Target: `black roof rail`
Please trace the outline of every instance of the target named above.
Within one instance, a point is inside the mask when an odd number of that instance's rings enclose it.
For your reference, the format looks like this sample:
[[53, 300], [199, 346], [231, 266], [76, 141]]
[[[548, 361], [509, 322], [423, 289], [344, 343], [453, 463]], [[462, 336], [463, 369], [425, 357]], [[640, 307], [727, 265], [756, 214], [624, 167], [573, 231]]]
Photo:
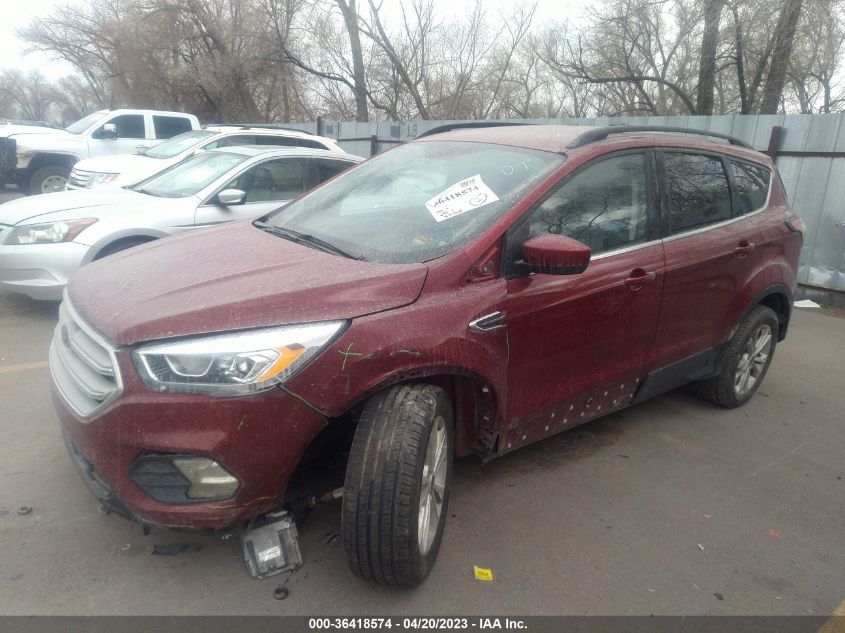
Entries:
[[414, 137], [417, 139], [458, 129], [465, 129], [508, 126], [517, 126], [536, 125], [536, 123], [500, 121], [490, 120], [486, 121], [479, 121], [459, 122], [442, 125], [421, 133]]
[[672, 133], [699, 135], [722, 139], [734, 145], [753, 150], [752, 146], [738, 138], [730, 135], [693, 128], [675, 127], [620, 125], [610, 125], [591, 129], [581, 134], [566, 145], [567, 149], [575, 149], [605, 139], [610, 135], [617, 134], [639, 132]]

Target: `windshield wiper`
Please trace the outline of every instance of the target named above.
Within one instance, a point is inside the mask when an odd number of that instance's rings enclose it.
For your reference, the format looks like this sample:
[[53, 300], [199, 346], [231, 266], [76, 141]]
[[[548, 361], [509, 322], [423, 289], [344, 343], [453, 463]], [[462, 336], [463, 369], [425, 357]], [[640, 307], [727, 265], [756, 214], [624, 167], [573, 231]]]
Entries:
[[256, 221], [254, 225], [267, 232], [300, 244], [309, 245], [325, 252], [360, 261], [364, 260], [363, 256], [350, 253], [320, 238], [294, 230], [273, 225], [260, 221]]

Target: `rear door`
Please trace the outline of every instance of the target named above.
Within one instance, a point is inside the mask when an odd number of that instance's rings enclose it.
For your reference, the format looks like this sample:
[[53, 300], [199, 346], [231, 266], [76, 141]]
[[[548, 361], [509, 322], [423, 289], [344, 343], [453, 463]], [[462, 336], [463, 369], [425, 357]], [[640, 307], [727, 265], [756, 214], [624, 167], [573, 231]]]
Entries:
[[720, 155], [697, 151], [665, 150], [658, 153], [667, 212], [664, 218], [666, 265], [666, 280], [655, 353], [657, 366], [662, 367], [701, 354], [712, 357], [713, 347], [721, 343], [732, 324], [728, 323], [731, 304], [738, 290], [753, 270], [759, 238], [755, 226], [738, 211], [734, 212], [727, 170], [727, 160]]
[[509, 354], [508, 370], [508, 417], [511, 428], [509, 443], [519, 443], [525, 436], [534, 438], [592, 418], [629, 403], [649, 366], [659, 317], [664, 273], [663, 246], [659, 237], [659, 212], [653, 151], [647, 149], [610, 155], [587, 164], [569, 177], [508, 236], [508, 260], [518, 258], [524, 239], [546, 233], [565, 234], [590, 246], [593, 258], [585, 272], [577, 275], [515, 274], [508, 279], [504, 316]]

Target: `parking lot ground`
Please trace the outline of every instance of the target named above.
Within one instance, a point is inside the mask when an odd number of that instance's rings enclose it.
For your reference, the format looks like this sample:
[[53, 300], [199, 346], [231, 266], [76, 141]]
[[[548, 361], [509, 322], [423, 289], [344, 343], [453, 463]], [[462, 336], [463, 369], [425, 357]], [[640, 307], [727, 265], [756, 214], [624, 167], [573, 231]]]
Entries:
[[[350, 575], [338, 537], [339, 504], [321, 507], [300, 529], [305, 565], [285, 582], [291, 593], [285, 601], [274, 600], [273, 591], [284, 579], [252, 580], [241, 564], [239, 542], [157, 530], [144, 537], [140, 528], [118, 517], [104, 516], [68, 461], [48, 395], [47, 350], [57, 306], [0, 293], [0, 609], [5, 614], [605, 614], [830, 614], [845, 598], [845, 430], [843, 422], [845, 360], [845, 318], [825, 310], [796, 310], [789, 338], [781, 346], [761, 390], [746, 407], [730, 411], [711, 406], [682, 389], [549, 439], [484, 465], [471, 458], [456, 464], [450, 515], [438, 562], [427, 582], [412, 592], [373, 587]], [[203, 549], [170, 556], [150, 555], [153, 544], [199, 544]], [[493, 569], [493, 583], [473, 580], [473, 565]], [[18, 506], [32, 506], [32, 513], [18, 516]]]

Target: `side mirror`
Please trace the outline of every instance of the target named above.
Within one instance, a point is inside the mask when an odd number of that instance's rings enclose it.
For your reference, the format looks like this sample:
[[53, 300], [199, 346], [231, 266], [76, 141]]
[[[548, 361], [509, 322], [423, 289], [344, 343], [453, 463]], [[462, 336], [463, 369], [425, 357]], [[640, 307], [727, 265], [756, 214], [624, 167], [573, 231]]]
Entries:
[[219, 203], [225, 206], [230, 206], [243, 204], [245, 200], [246, 194], [243, 190], [235, 189], [225, 189], [216, 196]]
[[116, 125], [113, 123], [106, 123], [103, 127], [103, 132], [104, 138], [112, 140], [116, 140], [118, 137]]
[[564, 275], [579, 274], [585, 271], [590, 261], [591, 252], [589, 247], [578, 241], [566, 236], [554, 234], [547, 234], [531, 238], [524, 243], [522, 248], [523, 256], [521, 264], [531, 272], [545, 274]]

